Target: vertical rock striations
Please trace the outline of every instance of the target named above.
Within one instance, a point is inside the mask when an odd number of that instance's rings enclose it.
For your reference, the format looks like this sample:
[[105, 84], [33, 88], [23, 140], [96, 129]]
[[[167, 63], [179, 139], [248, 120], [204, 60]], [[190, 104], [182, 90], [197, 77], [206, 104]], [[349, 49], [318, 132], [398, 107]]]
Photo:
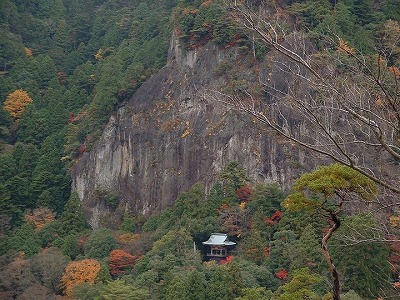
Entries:
[[[180, 47], [177, 39], [173, 37], [167, 65], [142, 85], [128, 102], [124, 103], [110, 119], [101, 137], [95, 144], [90, 153], [85, 153], [72, 169], [73, 189], [77, 191], [84, 204], [86, 217], [93, 228], [101, 226], [115, 226], [123, 213], [128, 212], [146, 214], [163, 210], [174, 202], [180, 192], [187, 190], [196, 182], [201, 182], [209, 189], [217, 178], [218, 172], [230, 161], [235, 160], [248, 170], [250, 178], [256, 181], [269, 182], [277, 181], [286, 187], [301, 170], [304, 158], [301, 152], [264, 130], [260, 130], [253, 126], [250, 118], [229, 110], [220, 103], [211, 101], [207, 96], [210, 90], [220, 90], [227, 80], [215, 71], [226, 62], [241, 60], [240, 51], [236, 49], [221, 50], [210, 43], [204, 47], [186, 52]], [[113, 208], [105, 200], [111, 192], [117, 192], [119, 197], [118, 205]], [[251, 69], [246, 71], [249, 80], [255, 80], [256, 76]]]

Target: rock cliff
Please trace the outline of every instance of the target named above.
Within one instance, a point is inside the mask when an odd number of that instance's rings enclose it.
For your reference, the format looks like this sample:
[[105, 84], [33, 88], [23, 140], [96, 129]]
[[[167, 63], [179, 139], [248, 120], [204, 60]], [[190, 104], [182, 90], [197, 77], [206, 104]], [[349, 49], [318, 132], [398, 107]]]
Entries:
[[[216, 180], [219, 172], [226, 164], [233, 160], [237, 161], [248, 170], [250, 178], [257, 182], [277, 182], [287, 187], [298, 174], [303, 171], [304, 155], [299, 149], [292, 147], [267, 131], [258, 129], [249, 117], [230, 110], [219, 102], [210, 100], [207, 96], [211, 90], [219, 90], [226, 82], [226, 78], [220, 74], [220, 69], [232, 63], [241, 64], [244, 58], [239, 49], [220, 49], [211, 43], [203, 47], [189, 51], [184, 50], [174, 37], [171, 43], [167, 65], [142, 85], [129, 101], [120, 105], [115, 114], [111, 116], [103, 134], [89, 153], [85, 153], [72, 169], [73, 187], [84, 204], [86, 218], [94, 229], [100, 226], [115, 226], [124, 213], [145, 214], [160, 211], [173, 204], [179, 193], [189, 189], [195, 182], [201, 182], [208, 190]], [[119, 201], [117, 207], [111, 208], [101, 196], [111, 192], [118, 193]], [[243, 67], [243, 75], [248, 80], [256, 80], [257, 74], [253, 74], [253, 70]]]

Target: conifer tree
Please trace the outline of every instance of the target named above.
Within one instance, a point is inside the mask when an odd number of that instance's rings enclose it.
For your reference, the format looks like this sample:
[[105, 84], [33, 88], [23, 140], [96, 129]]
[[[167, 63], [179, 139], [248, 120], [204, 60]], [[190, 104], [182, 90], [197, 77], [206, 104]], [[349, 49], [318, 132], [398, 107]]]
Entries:
[[60, 219], [62, 227], [64, 234], [68, 234], [81, 232], [86, 226], [83, 214], [83, 209], [82, 204], [77, 193], [72, 193], [64, 208], [63, 212]]

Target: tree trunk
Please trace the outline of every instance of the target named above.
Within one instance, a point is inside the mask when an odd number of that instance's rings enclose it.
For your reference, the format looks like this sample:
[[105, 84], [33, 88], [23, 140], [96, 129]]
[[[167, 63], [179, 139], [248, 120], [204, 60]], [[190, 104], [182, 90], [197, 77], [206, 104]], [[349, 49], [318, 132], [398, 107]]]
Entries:
[[323, 238], [321, 244], [322, 251], [325, 259], [328, 264], [329, 267], [333, 278], [333, 291], [332, 289], [333, 296], [333, 300], [340, 300], [340, 287], [339, 276], [336, 267], [333, 262], [330, 255], [327, 244], [329, 240], [332, 236], [333, 232], [338, 229], [340, 225], [340, 221], [334, 213], [331, 213], [331, 216], [334, 223], [329, 229], [327, 233]]

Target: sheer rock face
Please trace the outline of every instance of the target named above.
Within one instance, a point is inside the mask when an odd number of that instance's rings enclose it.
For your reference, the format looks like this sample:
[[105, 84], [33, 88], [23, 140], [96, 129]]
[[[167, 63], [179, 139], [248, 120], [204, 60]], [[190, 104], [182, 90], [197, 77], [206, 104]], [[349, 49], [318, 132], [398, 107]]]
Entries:
[[[103, 134], [89, 153], [85, 153], [72, 170], [73, 188], [78, 194], [84, 205], [86, 218], [93, 229], [102, 226], [116, 226], [124, 213], [139, 214], [147, 214], [160, 211], [172, 205], [180, 193], [186, 191], [196, 182], [201, 182], [209, 190], [215, 182], [220, 170], [231, 161], [235, 160], [248, 170], [248, 176], [256, 182], [277, 182], [287, 187], [298, 174], [303, 171], [304, 153], [265, 130], [258, 129], [248, 116], [229, 110], [220, 103], [207, 97], [211, 90], [219, 90], [226, 83], [224, 77], [215, 75], [215, 70], [221, 63], [234, 60], [238, 61], [241, 57], [236, 49], [222, 50], [211, 44], [195, 50], [184, 52], [173, 37], [167, 66], [161, 70], [142, 85], [129, 101], [121, 105], [115, 115], [111, 116]], [[119, 203], [117, 209], [111, 209], [99, 195], [112, 191], [119, 193]], [[257, 80], [249, 69], [248, 80]]]

